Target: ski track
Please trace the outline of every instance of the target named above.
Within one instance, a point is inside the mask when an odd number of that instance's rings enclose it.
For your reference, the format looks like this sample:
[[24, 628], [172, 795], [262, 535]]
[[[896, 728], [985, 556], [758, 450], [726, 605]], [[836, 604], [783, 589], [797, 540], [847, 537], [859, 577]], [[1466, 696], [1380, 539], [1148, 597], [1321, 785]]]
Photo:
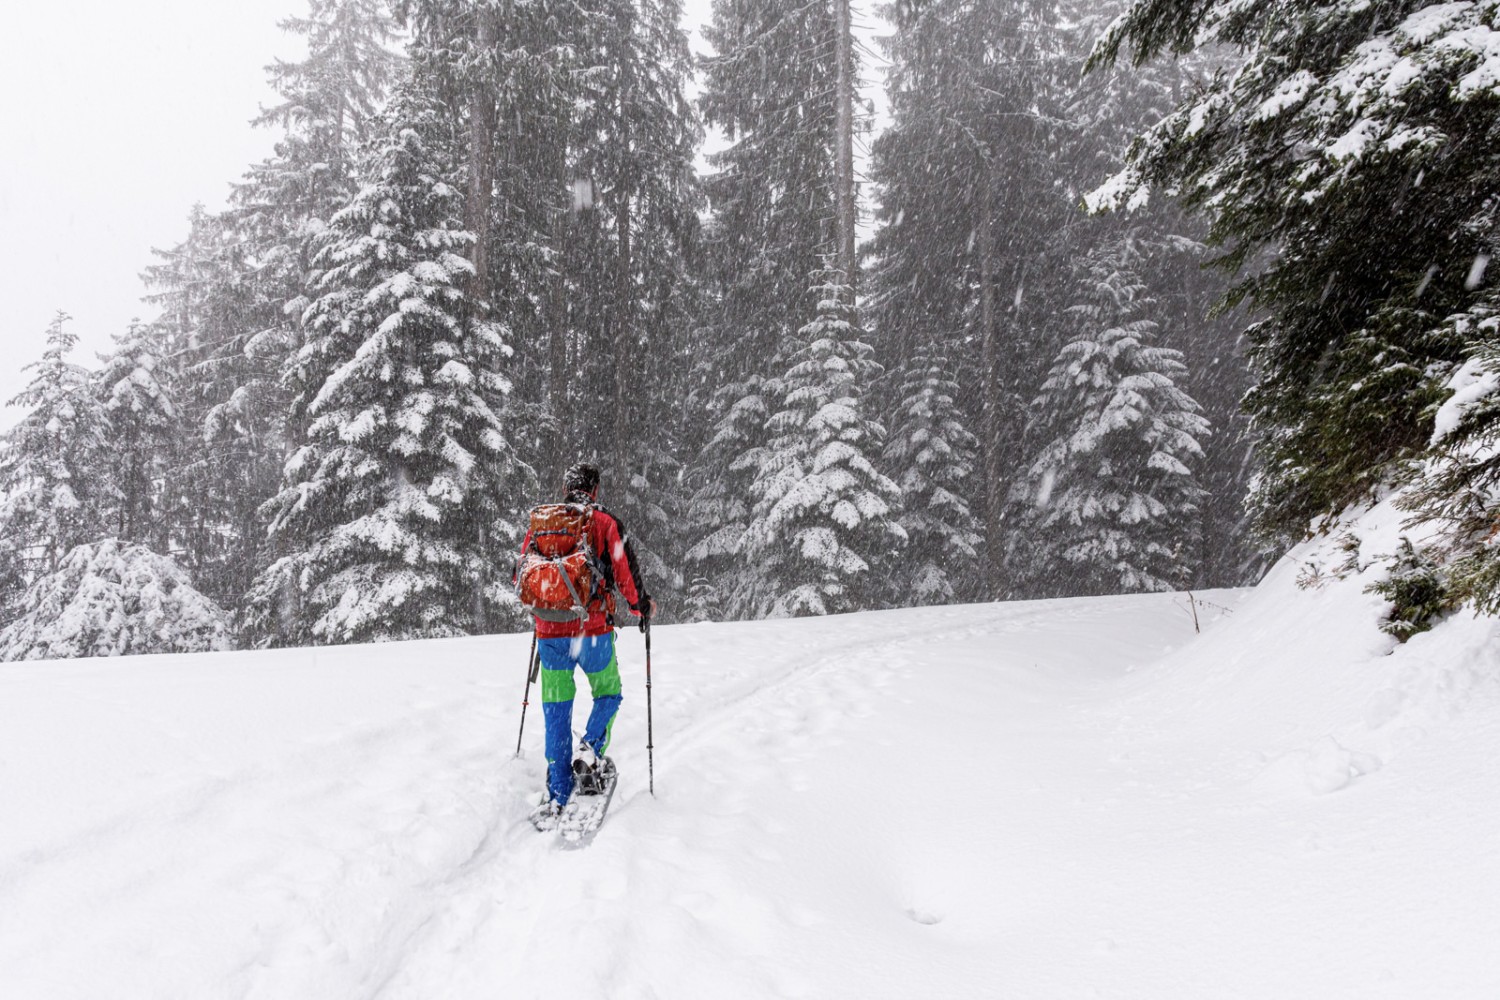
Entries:
[[[751, 802], [769, 789], [800, 797], [816, 791], [808, 766], [815, 758], [850, 753], [850, 724], [871, 720], [898, 677], [909, 677], [913, 661], [930, 660], [932, 648], [1108, 617], [1097, 609], [1049, 602], [1020, 608], [965, 608], [943, 616], [940, 633], [930, 612], [914, 627], [881, 630], [867, 639], [821, 643], [788, 657], [773, 673], [729, 673], [718, 692], [678, 692], [664, 704], [673, 736], [657, 746], [664, 760], [662, 802], [673, 808], [673, 822], [664, 827], [641, 785], [617, 804], [586, 860], [552, 854], [523, 820], [511, 815], [505, 836], [440, 905], [449, 913], [427, 925], [409, 950], [408, 969], [372, 996], [383, 998], [421, 997], [435, 977], [452, 976], [461, 950], [465, 977], [451, 981], [455, 996], [479, 995], [518, 967], [547, 968], [563, 995], [666, 997], [813, 996], [818, 976], [788, 960], [810, 929], [831, 926], [837, 918], [773, 874], [785, 854], [776, 844], [803, 831]], [[674, 953], [694, 956], [691, 963], [678, 962], [660, 988], [641, 989], [655, 963], [640, 961], [642, 976], [631, 974], [629, 956], [660, 954], [663, 942], [680, 942]], [[639, 743], [642, 704], [632, 704], [615, 745]], [[914, 981], [896, 992], [874, 975], [860, 995], [914, 995], [923, 985]], [[747, 826], [755, 845], [746, 857], [727, 856], [715, 846], [745, 840]], [[892, 911], [918, 925], [935, 918], [912, 905]], [[688, 804], [669, 789], [693, 789]], [[821, 822], [814, 809], [805, 819], [808, 828]], [[932, 770], [943, 767], [942, 755], [933, 755]], [[681, 721], [695, 703], [708, 705]], [[525, 899], [519, 914], [506, 903]], [[712, 672], [718, 664], [694, 666]]]

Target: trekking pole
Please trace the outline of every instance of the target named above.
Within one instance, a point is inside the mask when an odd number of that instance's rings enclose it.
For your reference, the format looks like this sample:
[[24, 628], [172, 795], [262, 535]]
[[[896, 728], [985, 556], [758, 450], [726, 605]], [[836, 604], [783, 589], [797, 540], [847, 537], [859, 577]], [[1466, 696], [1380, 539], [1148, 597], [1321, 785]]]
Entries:
[[529, 701], [529, 692], [532, 684], [536, 679], [539, 660], [537, 654], [537, 635], [534, 629], [531, 647], [531, 651], [528, 661], [527, 683], [523, 697], [523, 710], [521, 715], [520, 726], [515, 756], [520, 758], [526, 711]]
[[652, 687], [651, 672], [651, 636], [650, 621], [649, 616], [645, 621], [644, 629], [646, 652], [646, 680], [648, 727], [648, 778], [650, 794], [654, 797], [654, 749], [651, 692]]

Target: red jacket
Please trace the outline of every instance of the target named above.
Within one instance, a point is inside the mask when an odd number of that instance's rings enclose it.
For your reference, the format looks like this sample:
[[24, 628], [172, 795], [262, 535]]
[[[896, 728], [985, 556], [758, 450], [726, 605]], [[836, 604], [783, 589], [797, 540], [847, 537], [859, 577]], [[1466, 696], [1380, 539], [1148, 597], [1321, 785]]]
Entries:
[[[632, 612], [638, 615], [650, 599], [643, 594], [638, 581], [638, 569], [633, 549], [618, 520], [603, 508], [594, 505], [594, 513], [590, 522], [588, 542], [593, 552], [598, 555], [612, 579], [606, 579], [605, 584], [625, 598]], [[613, 629], [614, 623], [602, 599], [596, 599], [589, 606], [589, 616], [584, 622], [572, 621], [557, 622], [535, 618], [537, 638], [563, 638], [581, 635], [594, 636], [606, 634]], [[521, 550], [524, 555], [530, 546], [531, 534], [528, 529]]]

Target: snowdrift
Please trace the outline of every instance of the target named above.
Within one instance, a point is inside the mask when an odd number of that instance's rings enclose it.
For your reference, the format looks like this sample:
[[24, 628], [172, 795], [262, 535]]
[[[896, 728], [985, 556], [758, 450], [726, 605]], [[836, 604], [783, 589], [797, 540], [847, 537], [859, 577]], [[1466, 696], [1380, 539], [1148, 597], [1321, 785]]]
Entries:
[[623, 778], [608, 824], [587, 852], [561, 852], [524, 822], [541, 775], [541, 715], [531, 706], [522, 759], [515, 759], [527, 636], [376, 646], [0, 666], [0, 996], [11, 998], [789, 997], [1490, 998], [1500, 995], [1500, 633], [1494, 621], [1461, 615], [1399, 647], [1376, 628], [1384, 604], [1364, 591], [1395, 547], [1397, 518], [1383, 506], [1356, 523], [1357, 549], [1337, 537], [1299, 547], [1254, 592], [1201, 594], [1199, 636], [1181, 594], [925, 609], [790, 621], [662, 628], [653, 639], [657, 797], [647, 795], [641, 637], [621, 633], [626, 696], [613, 751]]

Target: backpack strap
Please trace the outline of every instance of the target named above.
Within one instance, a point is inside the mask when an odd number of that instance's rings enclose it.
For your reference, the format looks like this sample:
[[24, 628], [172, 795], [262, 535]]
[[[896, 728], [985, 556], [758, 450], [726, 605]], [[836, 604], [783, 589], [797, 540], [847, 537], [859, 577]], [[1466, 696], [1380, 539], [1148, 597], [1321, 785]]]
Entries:
[[586, 621], [589, 613], [587, 603], [582, 599], [574, 586], [568, 573], [560, 567], [562, 557], [554, 557], [550, 561], [559, 565], [560, 575], [574, 603], [577, 618], [581, 621]]

